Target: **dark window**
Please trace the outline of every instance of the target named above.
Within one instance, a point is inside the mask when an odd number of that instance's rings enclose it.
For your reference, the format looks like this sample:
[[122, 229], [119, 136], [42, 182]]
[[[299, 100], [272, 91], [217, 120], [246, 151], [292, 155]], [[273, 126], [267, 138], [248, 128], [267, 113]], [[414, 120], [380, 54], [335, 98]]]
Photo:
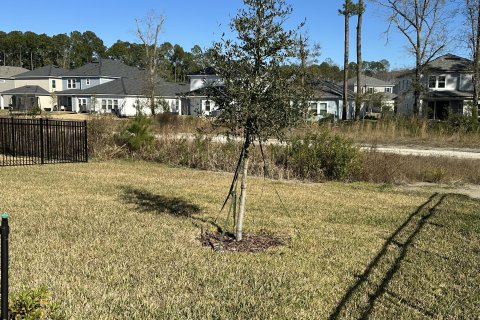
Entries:
[[444, 76], [439, 76], [438, 79], [438, 88], [445, 88], [446, 81], [446, 77]]
[[428, 87], [431, 88], [436, 88], [436, 76], [430, 76], [429, 79]]

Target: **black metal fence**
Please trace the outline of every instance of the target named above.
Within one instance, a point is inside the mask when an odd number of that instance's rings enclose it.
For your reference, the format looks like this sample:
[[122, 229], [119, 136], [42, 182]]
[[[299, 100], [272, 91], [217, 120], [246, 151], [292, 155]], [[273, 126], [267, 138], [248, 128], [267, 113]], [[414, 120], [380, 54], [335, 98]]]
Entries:
[[0, 166], [10, 166], [40, 164], [83, 162], [88, 162], [87, 129], [86, 121], [68, 121], [40, 119], [0, 118]]

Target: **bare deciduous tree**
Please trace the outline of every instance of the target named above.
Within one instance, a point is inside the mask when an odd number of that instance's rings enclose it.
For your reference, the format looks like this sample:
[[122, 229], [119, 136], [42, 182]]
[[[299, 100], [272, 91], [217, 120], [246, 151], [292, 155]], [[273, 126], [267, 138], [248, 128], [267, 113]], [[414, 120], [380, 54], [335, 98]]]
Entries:
[[409, 49], [415, 57], [415, 78], [413, 82], [414, 100], [413, 110], [415, 115], [421, 115], [422, 113], [420, 102], [423, 89], [421, 79], [425, 66], [436, 56], [444, 50], [447, 44], [447, 33], [445, 29], [447, 19], [445, 8], [445, 0], [370, 0], [373, 2], [387, 9], [389, 26], [386, 32], [387, 36], [393, 25], [407, 40]]
[[155, 90], [158, 80], [158, 37], [163, 25], [164, 19], [163, 15], [158, 16], [152, 9], [144, 19], [135, 19], [137, 27], [136, 34], [141, 41], [144, 47], [145, 62], [147, 69], [147, 73], [145, 81], [145, 89], [147, 97], [148, 97], [150, 110], [152, 115], [155, 115], [157, 106], [155, 96]]

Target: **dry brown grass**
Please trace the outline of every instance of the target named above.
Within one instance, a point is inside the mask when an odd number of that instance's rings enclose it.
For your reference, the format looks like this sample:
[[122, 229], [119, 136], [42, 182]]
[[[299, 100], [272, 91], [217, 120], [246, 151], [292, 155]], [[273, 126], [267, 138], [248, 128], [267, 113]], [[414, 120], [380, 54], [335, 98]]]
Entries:
[[[480, 312], [477, 302], [479, 298], [480, 202], [465, 197], [449, 195], [445, 198], [427, 193], [411, 193], [383, 185], [327, 183], [315, 184], [270, 181], [257, 178], [250, 179], [245, 231], [254, 232], [265, 229], [272, 233], [291, 237], [290, 246], [258, 254], [213, 252], [199, 243], [201, 219], [215, 219], [230, 182], [231, 174], [171, 168], [152, 163], [125, 161], [0, 168], [1, 209], [11, 215], [11, 291], [47, 284], [70, 319], [325, 319], [341, 306], [338, 319], [356, 317], [371, 305], [371, 318], [413, 319], [432, 314], [434, 318], [475, 318]], [[277, 196], [277, 191], [286, 207], [285, 211]], [[421, 207], [431, 195], [431, 201]]]

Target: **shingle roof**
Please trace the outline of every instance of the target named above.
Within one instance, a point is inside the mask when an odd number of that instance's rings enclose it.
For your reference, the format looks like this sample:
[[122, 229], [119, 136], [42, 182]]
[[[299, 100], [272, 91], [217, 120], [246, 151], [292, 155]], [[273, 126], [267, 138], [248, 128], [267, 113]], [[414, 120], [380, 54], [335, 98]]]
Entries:
[[473, 94], [472, 92], [468, 92], [455, 90], [446, 90], [444, 91], [432, 91], [427, 93], [427, 97], [430, 98], [459, 98], [464, 99], [468, 98], [473, 99]]
[[[109, 95], [132, 96], [141, 96], [145, 94], [144, 80], [138, 79], [121, 78], [109, 82], [82, 90], [77, 89], [61, 91], [56, 94], [61, 95], [81, 95], [88, 94]], [[172, 83], [161, 80], [156, 89], [156, 96], [171, 97], [176, 96], [176, 93], [187, 89], [189, 85]]]
[[62, 75], [68, 71], [60, 67], [53, 65], [48, 65], [46, 66], [35, 69], [34, 70], [22, 73], [15, 76], [16, 79], [28, 78], [47, 77], [57, 77]]
[[[341, 99], [343, 96], [343, 87], [330, 81], [324, 80], [316, 80], [311, 83], [313, 87], [314, 93], [315, 98], [328, 99]], [[355, 96], [354, 92], [348, 89], [348, 98], [353, 99]]]
[[24, 68], [11, 66], [0, 66], [0, 77], [3, 78], [9, 78], [18, 74], [28, 72], [28, 70]]
[[208, 67], [206, 68], [205, 68], [196, 72], [194, 72], [191, 74], [188, 75], [218, 75], [213, 67]]
[[99, 59], [98, 61], [89, 63], [73, 70], [68, 71], [64, 76], [67, 77], [109, 77], [118, 78], [122, 77], [129, 78], [139, 78], [144, 71], [137, 68], [129, 66], [119, 61], [108, 59]]
[[[360, 87], [367, 86], [393, 86], [393, 84], [384, 81], [373, 77], [367, 76], [362, 74], [360, 78]], [[350, 86], [354, 86], [357, 82], [357, 78], [355, 77], [351, 77], [353, 78], [348, 79], [347, 84]]]
[[471, 72], [472, 68], [472, 61], [468, 59], [451, 54], [446, 54], [431, 61], [427, 66], [430, 71], [437, 72]]
[[2, 94], [17, 95], [41, 95], [45, 96], [46, 95], [50, 95], [50, 93], [44, 89], [38, 86], [34, 85], [26, 85], [28, 86], [24, 86], [8, 90], [2, 92]]

